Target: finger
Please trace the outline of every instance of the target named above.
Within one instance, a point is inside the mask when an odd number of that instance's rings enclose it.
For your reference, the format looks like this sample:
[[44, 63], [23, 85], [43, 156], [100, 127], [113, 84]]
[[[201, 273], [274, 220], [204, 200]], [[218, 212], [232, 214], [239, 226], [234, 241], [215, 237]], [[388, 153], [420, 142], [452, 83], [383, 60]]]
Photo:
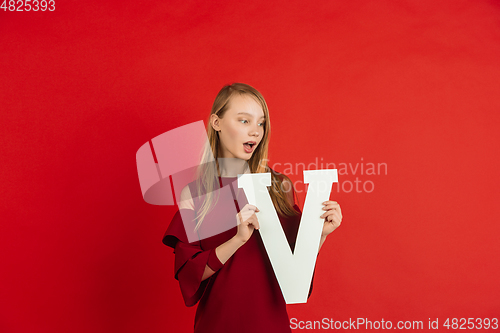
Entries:
[[247, 209], [255, 211], [257, 209], [259, 209], [254, 205], [248, 204], [244, 206], [246, 207], [244, 208], [248, 208]]
[[336, 204], [332, 204], [328, 206], [323, 207], [324, 210], [334, 210], [339, 212], [341, 217], [342, 217], [342, 214], [341, 209], [339, 204], [338, 203]]
[[332, 216], [327, 216], [329, 217], [325, 218], [325, 223], [327, 223], [334, 227], [337, 227], [338, 225], [337, 221], [336, 223], [336, 218], [335, 218]]
[[319, 217], [324, 218], [334, 213], [336, 211], [334, 210], [329, 210], [325, 212]]
[[325, 210], [336, 209], [340, 208], [340, 205], [338, 203], [334, 202], [331, 202], [329, 203], [325, 205], [324, 205], [323, 209]]
[[330, 210], [326, 212], [322, 215], [321, 214], [321, 218], [325, 218], [334, 215], [332, 216], [336, 216], [340, 221], [342, 219], [341, 214], [336, 210]]
[[253, 223], [254, 226], [256, 230], [260, 229], [260, 225], [258, 220], [256, 216], [253, 220], [254, 220]]
[[254, 213], [252, 211], [242, 210], [242, 211], [238, 213], [239, 219], [240, 219], [240, 223], [245, 223]]
[[341, 222], [342, 219], [336, 214], [332, 214], [334, 215], [329, 216], [330, 219], [332, 223], [333, 223], [338, 226], [340, 226]]
[[251, 223], [253, 219], [252, 220], [252, 216], [255, 214], [251, 213], [253, 214], [246, 214], [245, 220], [247, 221], [251, 221], [249, 222]]
[[339, 223], [340, 223], [342, 219], [341, 215], [338, 211], [334, 210], [336, 211], [333, 211], [332, 218], [336, 219]]
[[337, 209], [335, 209], [339, 211], [341, 216], [342, 216], [342, 213], [340, 205], [338, 205]]

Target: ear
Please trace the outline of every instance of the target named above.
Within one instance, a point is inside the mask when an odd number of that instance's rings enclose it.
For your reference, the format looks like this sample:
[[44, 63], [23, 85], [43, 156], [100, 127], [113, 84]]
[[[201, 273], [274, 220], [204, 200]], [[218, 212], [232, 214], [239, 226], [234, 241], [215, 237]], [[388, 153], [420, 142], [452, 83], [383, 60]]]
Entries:
[[216, 132], [220, 130], [220, 118], [215, 114], [211, 114], [210, 119], [210, 124]]

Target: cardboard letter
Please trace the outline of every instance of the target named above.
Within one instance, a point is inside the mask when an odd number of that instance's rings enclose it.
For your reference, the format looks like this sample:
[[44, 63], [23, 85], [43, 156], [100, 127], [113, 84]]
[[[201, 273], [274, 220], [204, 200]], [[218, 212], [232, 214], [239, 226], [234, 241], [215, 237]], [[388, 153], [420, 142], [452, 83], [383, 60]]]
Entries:
[[304, 183], [308, 183], [309, 185], [299, 227], [294, 253], [292, 254], [290, 248], [268, 191], [266, 187], [271, 185], [271, 173], [245, 174], [238, 175], [238, 187], [243, 189], [249, 203], [258, 207], [260, 211], [256, 213], [260, 226], [259, 231], [285, 300], [287, 304], [306, 303], [316, 261], [324, 220], [320, 217], [324, 212], [322, 202], [328, 201], [333, 182], [338, 182], [337, 169], [313, 170], [304, 171]]

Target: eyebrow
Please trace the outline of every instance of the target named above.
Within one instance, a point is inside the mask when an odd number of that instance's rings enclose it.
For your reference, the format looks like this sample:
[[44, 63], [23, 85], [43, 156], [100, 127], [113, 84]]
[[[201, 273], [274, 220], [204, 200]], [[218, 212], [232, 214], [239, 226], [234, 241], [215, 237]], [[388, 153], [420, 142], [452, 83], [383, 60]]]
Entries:
[[[251, 117], [254, 117], [250, 114], [245, 112], [240, 112], [237, 114], [242, 114], [247, 115]], [[258, 119], [263, 119], [264, 118], [265, 120], [265, 116], [263, 116], [260, 118]]]

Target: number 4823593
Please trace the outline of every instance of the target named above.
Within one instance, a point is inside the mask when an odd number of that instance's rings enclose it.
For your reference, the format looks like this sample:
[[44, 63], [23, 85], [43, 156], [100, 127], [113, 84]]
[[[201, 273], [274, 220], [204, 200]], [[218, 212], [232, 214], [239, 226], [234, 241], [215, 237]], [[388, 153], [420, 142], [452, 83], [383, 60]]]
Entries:
[[6, 11], [55, 11], [55, 0], [8, 0], [10, 1], [4, 0], [0, 8]]

